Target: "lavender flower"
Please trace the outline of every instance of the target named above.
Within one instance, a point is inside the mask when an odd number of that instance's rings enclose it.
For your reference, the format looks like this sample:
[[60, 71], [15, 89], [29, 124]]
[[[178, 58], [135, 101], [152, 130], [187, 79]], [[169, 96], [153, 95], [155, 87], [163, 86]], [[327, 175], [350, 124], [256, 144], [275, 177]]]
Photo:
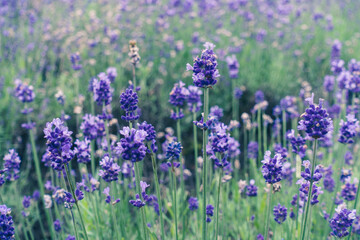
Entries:
[[146, 205], [147, 202], [151, 202], [152, 200], [152, 198], [148, 195], [146, 193], [146, 187], [147, 189], [150, 185], [149, 186], [146, 182], [140, 181], [140, 185], [142, 197], [143, 197], [144, 201], [141, 200], [139, 194], [136, 194], [136, 199], [134, 200], [130, 200], [129, 203], [134, 206], [140, 208]]
[[33, 86], [29, 85], [28, 85], [25, 83], [21, 82], [21, 80], [17, 79], [15, 81], [15, 90], [14, 88], [15, 93], [15, 97], [19, 99], [18, 100], [24, 103], [33, 101], [35, 97], [35, 92], [34, 94]]
[[15, 239], [15, 230], [13, 224], [13, 220], [11, 215], [11, 210], [9, 207], [8, 209], [6, 205], [0, 205], [0, 239], [13, 240]]
[[332, 166], [331, 165], [329, 166], [323, 170], [324, 172], [324, 177], [323, 181], [324, 189], [328, 191], [329, 192], [333, 192], [335, 187], [335, 182], [332, 176], [333, 174]]
[[322, 177], [322, 175], [321, 170], [319, 166], [316, 166], [312, 177], [311, 176], [311, 164], [309, 160], [305, 160], [302, 165], [306, 168], [303, 170], [305, 171], [301, 172], [301, 175], [305, 180], [310, 181], [316, 182], [320, 180]]
[[47, 139], [47, 151], [49, 155], [48, 157], [51, 161], [51, 165], [54, 170], [60, 171], [64, 169], [64, 165], [68, 163], [72, 159], [74, 155], [73, 151], [71, 150], [72, 144], [71, 134], [72, 134], [60, 119], [56, 118], [51, 122], [47, 122], [45, 130], [44, 128], [45, 139]]
[[260, 161], [263, 163], [262, 170], [263, 177], [265, 178], [265, 181], [271, 184], [278, 182], [282, 179], [283, 157], [279, 154], [275, 154], [274, 158], [271, 158], [271, 152], [267, 150], [264, 156], [264, 160]]
[[360, 122], [356, 119], [354, 114], [349, 114], [346, 116], [347, 120], [345, 123], [341, 118], [340, 125], [339, 133], [339, 137], [338, 141], [341, 143], [346, 144], [352, 144], [354, 141], [354, 139], [353, 139], [356, 135], [359, 128], [360, 128], [359, 123]]
[[55, 220], [53, 224], [54, 226], [54, 228], [56, 232], [60, 232], [61, 230], [61, 225], [60, 220], [56, 219], [58, 220]]
[[130, 161], [135, 162], [142, 161], [143, 160], [146, 154], [147, 149], [144, 143], [148, 134], [147, 133], [146, 131], [142, 130], [137, 130], [133, 128], [130, 129], [129, 127], [124, 127], [121, 131], [120, 129], [120, 134], [124, 136], [120, 141], [115, 149], [115, 151], [119, 154], [121, 154], [122, 158], [126, 160], [132, 160]]
[[303, 130], [311, 137], [315, 139], [317, 139], [323, 137], [329, 132], [333, 130], [332, 120], [327, 116], [329, 116], [325, 109], [323, 107], [323, 99], [319, 99], [319, 104], [317, 107], [313, 102], [314, 94], [312, 94], [312, 97], [307, 99], [307, 101], [310, 105], [309, 106], [301, 116], [303, 119], [299, 121], [298, 130]]
[[109, 67], [106, 71], [107, 76], [111, 83], [113, 83], [115, 79], [117, 76], [117, 71], [115, 67]]
[[330, 75], [326, 75], [324, 78], [324, 82], [323, 84], [324, 90], [328, 92], [332, 92], [334, 89], [335, 81], [335, 77]]
[[214, 212], [214, 207], [210, 204], [206, 206], [206, 216], [207, 214], [206, 222], [210, 223], [211, 221], [211, 217], [213, 216]]
[[90, 162], [91, 161], [90, 144], [90, 140], [89, 140], [85, 138], [82, 142], [78, 138], [75, 142], [76, 147], [74, 149], [74, 153], [75, 153], [77, 157], [77, 161], [80, 163], [84, 163], [85, 164]]
[[263, 91], [259, 90], [255, 92], [255, 103], [257, 104], [262, 102], [266, 99], [265, 98]]
[[349, 179], [351, 178], [348, 178], [348, 179], [345, 184], [345, 185], [342, 186], [341, 195], [346, 201], [351, 201], [355, 200], [357, 189], [357, 188], [355, 184], [350, 182]]
[[110, 195], [110, 189], [111, 188], [107, 187], [103, 190], [103, 194], [107, 195], [106, 196], [106, 200], [104, 201], [108, 204], [110, 204], [114, 205], [119, 202], [120, 202], [120, 199], [119, 198], [115, 199], [113, 196], [113, 199]]
[[96, 79], [98, 78], [93, 79], [93, 90], [94, 96], [93, 94], [94, 100], [99, 106], [108, 105], [110, 104], [112, 100], [112, 95], [114, 90], [115, 89], [111, 88], [110, 83], [111, 83], [106, 74], [99, 74], [99, 79]]
[[210, 108], [209, 118], [213, 118], [214, 119], [219, 120], [223, 117], [224, 113], [223, 115], [223, 109], [218, 106], [214, 106]]
[[235, 98], [239, 100], [242, 96], [243, 94], [243, 90], [241, 88], [237, 87], [234, 89], [234, 93], [233, 93]]
[[136, 92], [134, 91], [132, 86], [130, 86], [121, 94], [120, 99], [121, 108], [125, 111], [125, 115], [122, 115], [121, 118], [126, 121], [133, 121], [139, 119], [138, 108], [138, 96]]
[[198, 87], [205, 88], [214, 86], [217, 82], [217, 78], [221, 76], [220, 75], [217, 69], [217, 57], [213, 51], [213, 48], [216, 46], [213, 44], [208, 42], [204, 44], [205, 49], [202, 53], [200, 57], [197, 57], [194, 59], [194, 63], [192, 67], [190, 64], [187, 64], [187, 71], [192, 71], [193, 73], [192, 77], [194, 85]]
[[197, 210], [198, 208], [199, 202], [198, 204], [198, 199], [194, 197], [190, 197], [188, 201], [189, 205], [189, 209], [192, 211]]
[[179, 159], [181, 153], [182, 147], [181, 143], [179, 142], [173, 142], [175, 141], [171, 142], [167, 145], [166, 154], [166, 159], [171, 160], [175, 160]]
[[284, 206], [280, 205], [280, 202], [278, 205], [273, 208], [274, 219], [278, 224], [282, 224], [286, 219], [287, 215], [287, 208]]
[[187, 99], [189, 95], [189, 91], [185, 86], [185, 84], [181, 81], [177, 82], [179, 83], [175, 83], [170, 93], [169, 103], [176, 107], [180, 107], [184, 106], [185, 102]]
[[202, 93], [201, 89], [195, 86], [191, 85], [188, 87], [188, 91], [189, 93], [187, 99], [189, 111], [191, 112], [195, 112], [199, 111], [202, 105], [201, 97]]
[[[9, 181], [14, 181], [18, 179], [19, 177], [20, 169], [20, 165], [21, 161], [18, 154], [14, 149], [10, 149], [8, 154], [5, 155], [3, 159], [4, 161], [4, 170], [3, 170], [6, 176], [6, 180]], [[1, 177], [1, 172], [0, 175]]]
[[257, 195], [257, 191], [258, 189], [256, 185], [255, 184], [255, 180], [253, 179], [251, 179], [249, 183], [250, 184], [246, 186], [246, 195], [250, 197], [256, 197]]
[[100, 137], [105, 136], [105, 128], [104, 121], [100, 119], [100, 118], [96, 116], [92, 116], [91, 114], [85, 114], [84, 118], [83, 116], [83, 121], [80, 126], [81, 131], [82, 130], [85, 137], [90, 140], [93, 140]]
[[238, 77], [239, 68], [239, 64], [237, 60], [235, 55], [231, 55], [226, 57], [226, 61], [228, 66], [229, 72], [229, 77], [234, 79]]
[[258, 143], [254, 141], [250, 141], [248, 145], [248, 158], [253, 159], [257, 159], [258, 155]]
[[349, 235], [349, 230], [348, 230], [352, 225], [356, 217], [356, 210], [348, 210], [345, 203], [344, 203], [340, 205], [335, 209], [335, 213], [332, 219], [331, 218], [329, 222], [332, 230], [332, 235], [337, 237], [342, 238], [348, 235]]
[[70, 62], [71, 60], [73, 70], [77, 71], [82, 69], [82, 65], [80, 64], [79, 63], [81, 59], [79, 53], [77, 52], [73, 54], [70, 57]]
[[99, 176], [101, 177], [107, 182], [117, 181], [120, 170], [120, 168], [117, 163], [114, 162], [113, 158], [111, 158], [107, 155], [105, 155], [100, 162], [100, 166], [103, 168], [99, 171]]

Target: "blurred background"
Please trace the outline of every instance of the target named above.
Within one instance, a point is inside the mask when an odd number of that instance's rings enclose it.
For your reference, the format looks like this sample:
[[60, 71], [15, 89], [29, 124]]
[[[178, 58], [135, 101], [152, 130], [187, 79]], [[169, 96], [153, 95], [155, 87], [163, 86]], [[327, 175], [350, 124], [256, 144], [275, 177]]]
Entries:
[[[4, 155], [8, 148], [15, 147], [23, 159], [27, 159], [30, 148], [26, 129], [18, 127], [25, 121], [25, 117], [19, 113], [22, 107], [12, 96], [15, 78], [34, 86], [36, 97], [33, 105], [36, 121], [36, 138], [39, 155], [45, 151], [42, 129], [47, 121], [65, 114], [69, 117], [68, 126], [76, 133], [83, 114], [90, 112], [91, 95], [88, 89], [91, 78], [111, 67], [117, 68], [117, 77], [113, 85], [115, 89], [112, 105], [112, 114], [120, 121], [119, 95], [128, 85], [132, 77], [132, 67], [128, 54], [128, 42], [132, 39], [136, 40], [141, 58], [136, 71], [138, 84], [143, 89], [139, 93], [141, 118], [153, 124], [158, 132], [176, 124], [170, 117], [169, 93], [174, 83], [180, 80], [188, 85], [192, 84], [191, 73], [186, 72], [186, 63], [192, 63], [193, 58], [199, 54], [205, 42], [209, 41], [216, 45], [220, 75], [219, 84], [211, 91], [210, 106], [217, 105], [224, 109], [225, 122], [229, 122], [231, 114], [232, 82], [244, 92], [239, 101], [239, 113], [249, 112], [254, 102], [254, 92], [262, 89], [269, 104], [266, 113], [271, 115], [273, 108], [280, 99], [288, 95], [297, 96], [301, 93], [314, 91], [317, 97], [323, 96], [323, 77], [330, 73], [330, 61], [332, 52], [341, 50], [341, 57], [347, 63], [359, 50], [360, 1], [340, 0], [189, 0], [101, 0], [97, 1], [89, 0], [78, 1], [72, 0], [0, 0], [0, 155]], [[235, 55], [239, 63], [239, 73], [237, 79], [230, 79], [226, 58]], [[183, 131], [191, 132], [192, 117], [187, 113]], [[64, 107], [59, 104], [55, 95], [60, 92], [65, 98]], [[71, 55], [77, 53], [79, 69], [71, 62]], [[192, 144], [190, 137], [186, 144]]]

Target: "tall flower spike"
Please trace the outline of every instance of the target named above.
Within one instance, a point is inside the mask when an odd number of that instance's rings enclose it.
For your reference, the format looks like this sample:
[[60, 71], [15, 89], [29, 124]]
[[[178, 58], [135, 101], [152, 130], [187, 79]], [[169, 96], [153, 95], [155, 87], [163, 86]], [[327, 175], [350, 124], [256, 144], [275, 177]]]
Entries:
[[93, 78], [93, 90], [94, 96], [93, 94], [94, 100], [99, 106], [108, 105], [111, 103], [114, 89], [110, 86], [111, 83], [109, 79], [106, 74], [99, 74], [98, 77], [100, 79], [95, 78], [94, 80]]
[[120, 99], [121, 108], [125, 111], [125, 115], [122, 115], [121, 118], [126, 121], [133, 121], [139, 119], [138, 108], [138, 96], [136, 92], [134, 91], [132, 86], [130, 86], [121, 94]]
[[319, 105], [315, 107], [314, 101], [313, 103], [314, 94], [312, 94], [312, 97], [305, 100], [309, 103], [309, 106], [301, 116], [303, 119], [299, 121], [298, 130], [303, 130], [311, 137], [315, 139], [321, 138], [323, 137], [329, 132], [333, 130], [333, 124], [331, 119], [330, 119], [326, 109], [323, 108], [323, 99], [319, 99]]
[[25, 84], [26, 83], [21, 82], [21, 80], [17, 79], [15, 81], [15, 90], [14, 88], [15, 93], [15, 97], [19, 99], [18, 100], [24, 103], [33, 101], [35, 97], [35, 92], [34, 94], [33, 86]]
[[238, 77], [239, 67], [239, 62], [237, 60], [235, 55], [231, 55], [226, 57], [226, 61], [228, 66], [229, 72], [229, 77], [233, 79]]
[[[17, 152], [13, 149], [10, 149], [8, 154], [5, 155], [3, 159], [4, 161], [4, 170], [3, 170], [6, 176], [6, 180], [9, 181], [13, 181], [18, 179], [19, 177], [20, 169], [20, 165], [21, 161], [19, 157]], [[0, 171], [0, 175], [1, 177], [1, 173]], [[0, 185], [1, 187], [1, 182]]]
[[213, 44], [208, 42], [204, 44], [205, 49], [202, 52], [201, 56], [195, 58], [192, 66], [188, 63], [186, 67], [187, 71], [192, 71], [193, 73], [192, 77], [194, 85], [198, 87], [205, 88], [214, 86], [217, 82], [217, 78], [221, 76], [220, 75], [217, 69], [217, 57], [212, 49], [216, 46]]
[[346, 116], [347, 120], [346, 122], [341, 119], [340, 124], [339, 135], [339, 139], [337, 140], [341, 143], [346, 144], [351, 144], [354, 142], [354, 138], [358, 132], [360, 127], [359, 125], [359, 121], [356, 119], [354, 114], [349, 114]]
[[15, 230], [13, 224], [13, 220], [11, 215], [11, 210], [9, 207], [8, 209], [6, 205], [0, 205], [0, 239], [13, 240], [15, 239]]
[[83, 116], [83, 121], [80, 126], [81, 131], [82, 130], [85, 137], [86, 138], [90, 140], [93, 140], [97, 138], [101, 138], [101, 137], [105, 136], [105, 128], [104, 121], [98, 117], [90, 114], [85, 114], [84, 118]]
[[356, 218], [356, 210], [348, 210], [345, 203], [344, 203], [340, 205], [335, 209], [335, 213], [332, 219], [331, 218], [329, 222], [332, 230], [332, 235], [338, 237], [338, 238], [342, 238], [348, 235], [349, 235], [349, 229], [352, 225], [354, 221]]
[[124, 136], [117, 145], [115, 149], [116, 152], [121, 155], [124, 160], [132, 160], [130, 161], [135, 162], [142, 161], [143, 160], [146, 154], [147, 149], [144, 143], [148, 134], [147, 133], [146, 131], [142, 130], [137, 130], [133, 128], [130, 129], [129, 127], [124, 127], [121, 131], [120, 129], [120, 134]]
[[64, 125], [64, 124], [58, 117], [51, 122], [47, 122], [45, 130], [44, 128], [45, 139], [47, 139], [47, 144], [46, 142], [47, 147], [48, 159], [51, 160], [51, 165], [54, 170], [60, 171], [64, 169], [64, 165], [68, 163], [72, 159], [74, 155], [73, 151], [71, 150], [72, 144], [72, 140], [71, 136], [72, 132], [68, 130], [68, 127]]
[[199, 111], [202, 105], [201, 97], [202, 93], [201, 89], [195, 86], [191, 85], [188, 88], [189, 94], [187, 99], [189, 111], [191, 112], [195, 112]]
[[287, 208], [284, 206], [280, 205], [280, 202], [278, 205], [274, 207], [273, 212], [274, 216], [274, 220], [279, 224], [281, 224], [286, 220], [287, 214]]
[[104, 181], [108, 182], [117, 181], [120, 170], [120, 168], [117, 163], [114, 162], [113, 158], [108, 157], [110, 156], [105, 155], [102, 160], [101, 159], [100, 165], [102, 168], [103, 169], [99, 171], [99, 176], [103, 178]]
[[265, 181], [271, 184], [281, 181], [282, 177], [283, 159], [281, 155], [280, 154], [276, 154], [272, 159], [271, 156], [271, 152], [267, 150], [264, 156], [264, 160], [260, 161], [263, 163], [262, 170], [263, 177], [265, 178]]
[[128, 54], [130, 58], [132, 64], [135, 65], [139, 62], [141, 58], [139, 54], [139, 47], [138, 49], [136, 40], [130, 40], [129, 43], [129, 52]]

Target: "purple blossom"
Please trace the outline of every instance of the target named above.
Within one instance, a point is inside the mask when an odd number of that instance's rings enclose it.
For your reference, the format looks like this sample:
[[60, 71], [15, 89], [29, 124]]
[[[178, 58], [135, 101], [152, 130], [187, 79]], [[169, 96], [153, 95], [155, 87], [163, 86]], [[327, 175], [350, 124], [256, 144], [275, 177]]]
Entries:
[[91, 161], [90, 144], [90, 140], [89, 140], [85, 138], [82, 142], [78, 138], [75, 142], [76, 147], [74, 149], [74, 153], [75, 153], [77, 157], [77, 161], [80, 163], [84, 163], [85, 164], [90, 162]]
[[117, 181], [120, 170], [120, 168], [116, 162], [114, 162], [113, 158], [111, 158], [107, 155], [105, 155], [100, 162], [100, 165], [102, 169], [99, 172], [99, 176], [101, 177], [107, 182]]
[[201, 97], [202, 93], [201, 89], [195, 86], [191, 85], [188, 87], [188, 91], [189, 93], [187, 99], [189, 111], [191, 112], [195, 112], [199, 111], [202, 105]]
[[94, 80], [93, 78], [93, 90], [94, 96], [93, 94], [94, 100], [99, 106], [108, 105], [111, 103], [112, 99], [112, 95], [114, 90], [110, 85], [111, 83], [109, 79], [106, 74], [100, 74], [98, 75], [99, 79], [95, 78]]
[[174, 86], [171, 91], [169, 95], [170, 95], [169, 102], [172, 105], [176, 107], [183, 107], [189, 95], [189, 90], [185, 87], [185, 83], [182, 82], [182, 81], [178, 81], [180, 82], [174, 84]]
[[207, 214], [206, 222], [210, 223], [211, 221], [211, 217], [212, 217], [214, 213], [214, 209], [213, 205], [210, 204], [206, 206], [206, 216]]
[[334, 89], [335, 81], [335, 77], [330, 75], [326, 75], [324, 78], [324, 82], [323, 84], [324, 90], [328, 92], [332, 92]]
[[80, 60], [81, 60], [80, 56], [78, 52], [74, 53], [70, 56], [70, 62], [71, 60], [73, 70], [77, 71], [82, 69], [82, 65], [80, 64]]
[[346, 204], [341, 204], [335, 209], [335, 213], [332, 219], [329, 221], [332, 231], [331, 235], [341, 238], [345, 237], [345, 236], [349, 235], [349, 229], [352, 225], [356, 217], [356, 210], [349, 210], [346, 208]]
[[258, 188], [255, 184], [255, 180], [253, 179], [252, 178], [249, 182], [249, 185], [246, 186], [246, 195], [250, 197], [255, 197], [257, 196], [257, 192]]
[[340, 124], [339, 135], [339, 139], [337, 140], [341, 143], [346, 144], [352, 144], [354, 141], [354, 139], [353, 139], [356, 135], [359, 128], [360, 128], [359, 123], [360, 122], [356, 119], [354, 114], [349, 114], [346, 116], [347, 120], [346, 122], [341, 119]]
[[287, 208], [284, 206], [280, 205], [280, 202], [278, 205], [273, 208], [274, 219], [278, 224], [282, 224], [286, 219], [287, 215]]
[[319, 104], [317, 107], [313, 102], [314, 94], [312, 94], [312, 97], [307, 99], [309, 106], [301, 116], [303, 119], [299, 121], [298, 130], [303, 130], [311, 137], [315, 139], [317, 139], [323, 137], [329, 132], [333, 130], [332, 120], [327, 116], [329, 116], [325, 109], [323, 107], [323, 99], [319, 99]]
[[126, 160], [130, 160], [134, 162], [142, 161], [146, 155], [147, 149], [144, 143], [148, 134], [147, 133], [146, 131], [142, 130], [141, 129], [137, 130], [133, 128], [130, 129], [129, 127], [123, 127], [123, 128], [124, 129], [120, 130], [120, 134], [124, 136], [123, 137], [117, 145], [115, 149], [115, 151], [119, 154], [121, 154], [122, 158]]
[[121, 108], [125, 111], [125, 115], [122, 115], [121, 118], [126, 121], [133, 121], [139, 119], [138, 108], [138, 96], [136, 92], [137, 91], [134, 91], [132, 86], [130, 86], [121, 94], [120, 99]]
[[90, 140], [93, 140], [97, 138], [102, 138], [100, 137], [105, 136], [105, 128], [104, 121], [98, 117], [90, 114], [85, 114], [84, 118], [83, 116], [83, 121], [80, 126], [81, 131], [82, 130], [85, 137]]
[[51, 122], [47, 122], [45, 130], [44, 128], [45, 139], [47, 139], [47, 149], [48, 157], [51, 161], [51, 165], [54, 170], [61, 171], [64, 169], [64, 165], [68, 163], [73, 158], [74, 154], [71, 149], [72, 145], [72, 140], [71, 136], [72, 132], [68, 130], [68, 127], [64, 125], [64, 124], [58, 117]]
[[15, 97], [19, 99], [18, 100], [24, 103], [33, 101], [35, 97], [35, 92], [34, 94], [33, 86], [29, 85], [28, 85], [25, 83], [21, 82], [21, 80], [17, 79], [15, 81], [15, 87], [14, 91], [15, 93]]
[[13, 240], [15, 239], [15, 230], [13, 225], [14, 223], [11, 215], [11, 210], [9, 207], [8, 209], [6, 205], [0, 205], [0, 224], [1, 228], [0, 235], [0, 239]]
[[[20, 165], [21, 161], [18, 154], [14, 149], [10, 149], [8, 154], [5, 155], [3, 159], [4, 161], [4, 167], [3, 172], [5, 177], [6, 175], [6, 180], [9, 181], [14, 181], [18, 179], [19, 177], [20, 169]], [[0, 175], [1, 177], [1, 172]]]
[[263, 163], [262, 170], [263, 177], [265, 178], [265, 181], [271, 184], [278, 182], [282, 179], [283, 157], [279, 154], [275, 154], [275, 155], [272, 159], [271, 157], [271, 152], [267, 150], [264, 156], [264, 160], [260, 161]]
[[193, 65], [187, 64], [187, 71], [192, 71], [193, 73], [192, 77], [194, 85], [201, 88], [205, 88], [214, 86], [217, 82], [217, 78], [221, 76], [220, 75], [217, 69], [217, 57], [213, 51], [215, 45], [208, 42], [204, 44], [205, 50], [203, 50], [200, 57], [195, 57]]
[[189, 205], [189, 209], [192, 211], [197, 210], [198, 208], [199, 202], [198, 204], [198, 199], [194, 197], [190, 197], [188, 201]]
[[239, 64], [237, 60], [235, 55], [231, 55], [226, 57], [226, 62], [228, 66], [229, 72], [229, 77], [233, 79], [238, 77], [239, 68]]
[[254, 141], [250, 141], [248, 145], [248, 158], [253, 159], [257, 159], [258, 155], [258, 143]]

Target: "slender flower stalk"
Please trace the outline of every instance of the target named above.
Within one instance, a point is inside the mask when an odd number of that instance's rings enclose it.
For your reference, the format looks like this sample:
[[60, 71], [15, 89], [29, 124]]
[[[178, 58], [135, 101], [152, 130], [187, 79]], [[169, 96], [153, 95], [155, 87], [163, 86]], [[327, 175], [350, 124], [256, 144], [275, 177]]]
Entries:
[[[30, 140], [35, 167], [38, 183], [39, 188], [40, 190], [42, 202], [44, 207], [45, 207], [45, 203], [43, 198], [45, 194], [45, 191], [42, 179], [42, 176], [40, 168], [40, 162], [37, 153], [35, 142], [34, 134], [32, 129], [29, 129]], [[52, 237], [55, 237], [55, 231], [50, 217], [49, 212], [46, 208], [45, 210], [45, 214], [47, 221], [49, 229], [50, 227], [50, 232]], [[30, 124], [30, 120], [28, 115], [27, 114], [28, 120], [28, 124]]]
[[[71, 192], [75, 200], [75, 204], [77, 208], [79, 215], [82, 227], [84, 232], [85, 238], [87, 240], [88, 238], [87, 233], [84, 222], [82, 216], [81, 211], [78, 204], [78, 200], [75, 194], [74, 188], [72, 184], [72, 182], [69, 177], [70, 175], [69, 166], [67, 163], [65, 168], [67, 180], [70, 187]], [[75, 227], [75, 224], [74, 225]]]
[[[139, 194], [141, 192], [140, 185], [140, 175], [139, 166], [139, 162], [135, 162], [135, 174], [136, 186], [136, 190]], [[145, 219], [145, 215], [144, 208], [142, 208], [140, 209], [141, 213], [141, 220], [143, 228], [143, 235], [145, 240], [148, 239], [147, 236], [147, 229]], [[142, 195], [143, 194], [140, 194], [141, 200], [144, 201]]]
[[[205, 240], [207, 236], [207, 223], [206, 218], [207, 220], [206, 210], [206, 206], [207, 186], [207, 157], [206, 152], [207, 138], [208, 132], [207, 134], [207, 129], [203, 129], [203, 230], [202, 228], [203, 233], [202, 238]], [[209, 89], [207, 88], [205, 89], [204, 90], [204, 122], [206, 122], [208, 118], [208, 99]]]
[[266, 218], [265, 231], [264, 236], [265, 234], [265, 239], [268, 239], [269, 229], [270, 215], [272, 203], [272, 192], [273, 186], [271, 183], [269, 190], [267, 198], [267, 211]]
[[[308, 200], [306, 204], [304, 223], [303, 224], [301, 238], [303, 240], [305, 239], [305, 235], [307, 224], [309, 224], [310, 229], [311, 227], [311, 214], [309, 215], [309, 211], [311, 210], [311, 198], [312, 194], [313, 178], [315, 168], [316, 164], [316, 160], [317, 154], [316, 156], [317, 146], [317, 139], [314, 140], [313, 154], [313, 158], [311, 172], [311, 176], [309, 189], [308, 196]], [[308, 214], [309, 216], [309, 218], [308, 219]]]
[[[159, 210], [160, 217], [161, 235], [161, 239], [165, 239], [164, 224], [163, 220], [162, 203], [160, 189], [158, 177], [157, 172], [156, 156], [154, 152], [151, 151], [151, 155], [152, 163], [154, 178], [156, 192], [158, 200], [159, 207], [160, 211]], [[149, 142], [148, 147], [148, 149], [151, 149], [151, 146]]]
[[216, 207], [216, 223], [215, 238], [216, 240], [218, 239], [219, 231], [219, 213], [220, 201], [221, 185], [221, 179], [223, 172], [223, 168], [221, 168], [221, 172], [219, 173], [218, 186], [217, 198]]

